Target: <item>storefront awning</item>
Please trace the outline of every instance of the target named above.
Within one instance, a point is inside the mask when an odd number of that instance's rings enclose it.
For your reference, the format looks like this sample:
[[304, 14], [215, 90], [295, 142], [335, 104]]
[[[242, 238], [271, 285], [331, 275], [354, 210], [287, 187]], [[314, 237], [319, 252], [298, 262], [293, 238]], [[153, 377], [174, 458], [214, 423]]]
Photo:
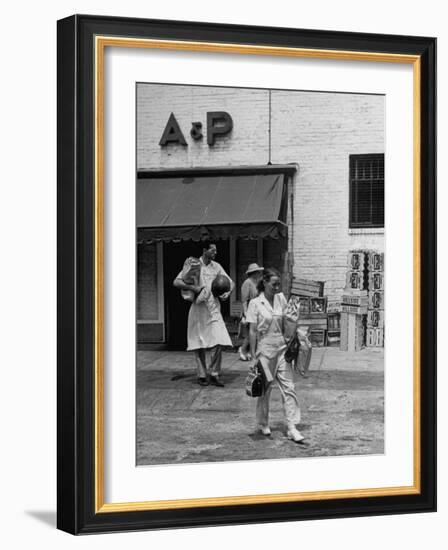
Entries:
[[283, 174], [259, 174], [255, 175], [242, 175], [204, 176], [168, 178], [137, 178], [137, 206], [136, 215], [138, 231], [138, 240], [151, 242], [166, 241], [217, 239], [227, 238], [231, 236], [246, 238], [268, 237], [277, 238], [287, 235], [286, 216], [286, 192]]

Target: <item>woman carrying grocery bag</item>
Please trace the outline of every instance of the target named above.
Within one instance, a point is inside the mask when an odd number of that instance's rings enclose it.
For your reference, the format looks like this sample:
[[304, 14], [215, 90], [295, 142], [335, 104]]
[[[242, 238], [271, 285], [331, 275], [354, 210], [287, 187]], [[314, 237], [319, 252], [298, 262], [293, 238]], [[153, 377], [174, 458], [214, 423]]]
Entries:
[[258, 284], [259, 296], [251, 300], [247, 311], [246, 320], [249, 324], [249, 335], [251, 354], [261, 365], [265, 382], [265, 390], [263, 395], [257, 398], [256, 411], [256, 419], [258, 427], [263, 435], [268, 436], [272, 434], [269, 425], [269, 402], [274, 380], [276, 381], [281, 393], [285, 418], [287, 426], [287, 437], [296, 443], [301, 443], [304, 439], [303, 435], [297, 430], [296, 426], [300, 421], [300, 409], [295, 389], [292, 365], [285, 360], [286, 341], [283, 332], [283, 325], [287, 302], [285, 296], [281, 292], [280, 273], [274, 268], [264, 269], [263, 277]]

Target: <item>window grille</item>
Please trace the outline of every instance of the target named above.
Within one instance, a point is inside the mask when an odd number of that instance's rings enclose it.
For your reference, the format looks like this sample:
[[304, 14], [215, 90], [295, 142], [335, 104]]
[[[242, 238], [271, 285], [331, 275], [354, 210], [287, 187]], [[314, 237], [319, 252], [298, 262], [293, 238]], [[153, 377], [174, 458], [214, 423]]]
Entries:
[[361, 155], [350, 155], [350, 185], [349, 228], [377, 228], [384, 227], [384, 154], [365, 154]]

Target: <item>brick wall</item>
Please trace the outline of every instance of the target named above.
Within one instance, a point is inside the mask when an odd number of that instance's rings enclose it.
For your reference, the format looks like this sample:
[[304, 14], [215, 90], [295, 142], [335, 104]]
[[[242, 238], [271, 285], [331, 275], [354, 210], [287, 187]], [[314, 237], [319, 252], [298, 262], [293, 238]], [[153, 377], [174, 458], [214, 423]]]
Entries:
[[371, 95], [323, 93], [273, 91], [271, 100], [272, 112], [272, 163], [298, 162], [299, 170], [294, 186], [294, 229], [293, 242], [294, 276], [326, 281], [325, 292], [331, 296], [337, 296], [344, 286], [348, 251], [353, 248], [369, 248], [383, 250], [384, 244], [383, 231], [350, 233], [348, 226], [349, 168], [349, 154], [384, 153], [384, 97]]
[[[149, 169], [206, 166], [222, 166], [264, 164], [268, 163], [269, 94], [268, 90], [254, 90], [182, 86], [146, 85], [140, 83], [137, 88], [137, 169]], [[234, 124], [232, 132], [218, 139], [213, 147], [208, 147], [206, 137], [206, 111], [225, 111], [231, 114]], [[170, 144], [163, 147], [158, 145], [171, 112], [173, 112], [188, 145]], [[202, 121], [204, 137], [201, 141], [195, 141], [190, 137], [191, 122]]]
[[[384, 238], [382, 230], [350, 232], [348, 227], [349, 169], [349, 154], [384, 153], [384, 97], [371, 95], [278, 91], [271, 91], [271, 139], [269, 139], [269, 91], [181, 86], [139, 85], [137, 89], [137, 164], [139, 169], [158, 169], [205, 166], [265, 165], [270, 159], [273, 164], [298, 163], [299, 170], [293, 184], [294, 204], [294, 222], [290, 230], [294, 276], [326, 281], [326, 294], [337, 297], [345, 284], [347, 253], [352, 248], [369, 248], [384, 251]], [[213, 147], [208, 147], [206, 139], [206, 111], [229, 111], [235, 124], [231, 134], [219, 139]], [[189, 146], [173, 144], [163, 147], [159, 147], [159, 141], [171, 112], [175, 115]], [[199, 142], [193, 141], [189, 134], [193, 120], [203, 122], [204, 138]], [[265, 255], [271, 245], [265, 243]], [[271, 251], [275, 255], [275, 242]]]

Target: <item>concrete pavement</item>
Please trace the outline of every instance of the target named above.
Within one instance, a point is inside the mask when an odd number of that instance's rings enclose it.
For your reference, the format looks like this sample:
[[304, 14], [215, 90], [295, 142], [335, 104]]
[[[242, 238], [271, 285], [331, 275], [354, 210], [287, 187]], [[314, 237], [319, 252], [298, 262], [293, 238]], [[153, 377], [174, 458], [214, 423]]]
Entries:
[[302, 420], [298, 427], [306, 439], [304, 445], [297, 445], [287, 439], [279, 388], [274, 388], [271, 398], [271, 437], [262, 436], [255, 430], [255, 399], [246, 396], [244, 384], [249, 363], [239, 361], [237, 353], [230, 351], [223, 352], [223, 380], [226, 385], [223, 389], [214, 386], [200, 387], [196, 382], [193, 353], [173, 351], [139, 351], [137, 357], [137, 464], [196, 463], [318, 456], [380, 454], [384, 452], [384, 349], [367, 348], [359, 352], [343, 352], [336, 348], [314, 348], [308, 378], [296, 376], [296, 388], [301, 406]]

